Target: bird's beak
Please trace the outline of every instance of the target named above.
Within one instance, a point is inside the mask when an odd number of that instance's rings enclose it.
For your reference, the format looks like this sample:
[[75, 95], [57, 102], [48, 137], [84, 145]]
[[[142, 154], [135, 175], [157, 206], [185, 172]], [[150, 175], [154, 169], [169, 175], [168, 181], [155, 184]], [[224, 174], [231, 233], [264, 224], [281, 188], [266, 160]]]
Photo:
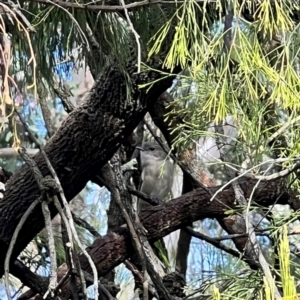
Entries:
[[144, 150], [142, 147], [136, 146], [136, 150], [137, 149], [141, 151], [145, 151]]

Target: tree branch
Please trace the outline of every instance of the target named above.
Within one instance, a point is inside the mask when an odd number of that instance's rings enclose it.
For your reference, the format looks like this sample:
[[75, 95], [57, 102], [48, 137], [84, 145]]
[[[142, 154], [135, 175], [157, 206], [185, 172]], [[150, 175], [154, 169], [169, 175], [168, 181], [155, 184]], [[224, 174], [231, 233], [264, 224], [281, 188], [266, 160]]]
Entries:
[[[143, 225], [148, 232], [147, 236], [149, 240], [155, 241], [180, 228], [184, 228], [191, 222], [207, 218], [221, 218], [225, 216], [228, 209], [235, 209], [235, 193], [231, 187], [222, 191], [218, 196], [218, 200], [210, 201], [210, 192], [214, 193], [219, 187], [210, 187], [208, 192], [200, 188], [184, 195], [165, 204], [150, 208], [140, 214], [140, 218]], [[91, 256], [95, 263], [99, 277], [104, 275], [126, 259], [130, 257], [134, 252], [129, 233], [125, 224], [114, 231], [109, 233], [105, 236], [96, 240], [87, 250]], [[288, 204], [292, 205], [297, 202], [297, 197], [291, 196], [277, 181], [271, 182], [261, 182], [256, 189], [253, 199], [259, 204], [265, 206], [270, 205], [278, 199], [278, 204]], [[248, 179], [240, 179], [239, 183], [244, 192], [246, 198], [250, 197], [252, 189], [258, 181]], [[83, 271], [91, 272], [88, 262], [84, 256], [80, 254], [79, 258]], [[70, 296], [70, 290], [68, 285], [62, 288], [62, 292], [59, 296], [64, 298]]]
[[[147, 231], [147, 236], [149, 240], [154, 241], [159, 239], [180, 228], [184, 228], [191, 222], [207, 218], [221, 218], [227, 215], [227, 210], [235, 208], [235, 195], [234, 190], [230, 187], [226, 188], [218, 195], [218, 199], [211, 201], [211, 193], [215, 193], [220, 187], [209, 187], [209, 192], [200, 188], [172, 200], [165, 204], [149, 208], [139, 215], [142, 223]], [[95, 263], [99, 277], [104, 275], [132, 255], [134, 251], [130, 236], [125, 224], [114, 231], [101, 238], [96, 239], [93, 244], [86, 249], [89, 254]], [[260, 205], [265, 206], [272, 205], [276, 200], [278, 204], [289, 204], [295, 209], [299, 204], [297, 198], [291, 194], [277, 181], [265, 182], [261, 181], [254, 192], [253, 200]], [[250, 197], [252, 190], [257, 183], [256, 179], [242, 178], [238, 180], [246, 198]], [[82, 270], [91, 274], [91, 267], [85, 256], [82, 253], [79, 257]], [[58, 296], [66, 300], [71, 294], [71, 285], [68, 283], [62, 287]], [[66, 274], [67, 269], [65, 264], [58, 268], [58, 281]], [[86, 282], [90, 285], [93, 282]]]
[[[79, 9], [94, 11], [112, 12], [116, 12], [121, 11], [134, 9], [140, 7], [147, 6], [155, 4], [167, 4], [174, 5], [177, 3], [184, 3], [184, 1], [182, 0], [177, 1], [173, 0], [144, 0], [124, 5], [95, 5], [81, 4], [73, 2], [68, 2], [57, 0], [32, 0], [32, 2], [43, 3], [41, 4], [51, 5], [51, 1], [52, 2], [58, 6], [60, 6], [64, 8]], [[205, 0], [195, 0], [196, 3], [204, 3]], [[210, 0], [207, 2], [215, 2], [215, 0]]]
[[[148, 105], [152, 106], [155, 101], [170, 85], [172, 81], [172, 77], [159, 81], [148, 91], [139, 89], [137, 86], [155, 81], [163, 76], [157, 71], [144, 72], [136, 75], [134, 53], [132, 53], [132, 60], [128, 62], [126, 70], [131, 82], [132, 94], [128, 97], [124, 72], [119, 69], [117, 62], [108, 64], [91, 91], [85, 103], [69, 114], [59, 129], [45, 146], [44, 150], [61, 182], [67, 201], [69, 201], [83, 189], [86, 184], [114, 154], [124, 139], [133, 131], [144, 116]], [[3, 273], [4, 257], [13, 233], [20, 219], [30, 205], [40, 194], [38, 186], [29, 170], [28, 166], [23, 165], [7, 182], [4, 198], [0, 200], [0, 277]], [[38, 207], [31, 213], [31, 218], [26, 221], [19, 235], [12, 258], [16, 258], [37, 233], [42, 229], [44, 225], [40, 207]], [[50, 175], [50, 172], [42, 154], [38, 153], [33, 157], [43, 176]], [[150, 64], [158, 71], [161, 67], [159, 62], [153, 60]], [[53, 204], [49, 205], [52, 218], [57, 213]]]

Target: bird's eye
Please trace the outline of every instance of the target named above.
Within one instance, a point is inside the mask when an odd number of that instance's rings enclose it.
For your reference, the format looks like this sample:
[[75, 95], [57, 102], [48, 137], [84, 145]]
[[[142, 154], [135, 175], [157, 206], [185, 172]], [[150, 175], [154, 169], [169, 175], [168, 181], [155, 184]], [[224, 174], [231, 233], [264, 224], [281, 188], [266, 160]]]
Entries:
[[156, 149], [153, 147], [148, 148], [151, 150], [149, 151], [154, 151]]

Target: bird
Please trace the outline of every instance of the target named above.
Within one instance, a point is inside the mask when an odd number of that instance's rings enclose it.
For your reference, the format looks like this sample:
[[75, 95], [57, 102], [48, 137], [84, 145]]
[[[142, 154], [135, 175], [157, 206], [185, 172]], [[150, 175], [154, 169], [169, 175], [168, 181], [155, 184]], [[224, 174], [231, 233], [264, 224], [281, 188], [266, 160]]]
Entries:
[[[154, 142], [144, 142], [141, 147], [137, 146], [136, 149], [140, 150], [141, 167], [142, 171], [141, 177], [142, 181], [140, 191], [153, 198], [156, 198], [162, 202], [166, 202], [171, 191], [174, 175], [174, 166], [171, 160], [167, 156], [167, 154], [158, 143]], [[138, 212], [150, 206], [145, 200], [139, 199], [138, 202]]]

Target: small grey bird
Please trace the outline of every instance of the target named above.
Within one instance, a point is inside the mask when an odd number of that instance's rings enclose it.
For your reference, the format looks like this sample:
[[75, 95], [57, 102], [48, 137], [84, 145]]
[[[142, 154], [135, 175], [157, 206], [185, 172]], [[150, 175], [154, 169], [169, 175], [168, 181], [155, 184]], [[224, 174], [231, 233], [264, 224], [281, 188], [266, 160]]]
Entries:
[[[154, 142], [144, 142], [142, 147], [135, 147], [140, 150], [142, 173], [141, 177], [142, 179], [142, 183], [140, 191], [148, 195], [148, 196], [157, 198], [162, 201], [166, 201], [169, 193], [171, 192], [172, 184], [173, 184], [174, 166], [169, 158], [166, 159], [167, 155], [161, 147], [160, 145]], [[146, 208], [149, 204], [140, 198], [138, 201], [138, 213], [141, 210]]]

